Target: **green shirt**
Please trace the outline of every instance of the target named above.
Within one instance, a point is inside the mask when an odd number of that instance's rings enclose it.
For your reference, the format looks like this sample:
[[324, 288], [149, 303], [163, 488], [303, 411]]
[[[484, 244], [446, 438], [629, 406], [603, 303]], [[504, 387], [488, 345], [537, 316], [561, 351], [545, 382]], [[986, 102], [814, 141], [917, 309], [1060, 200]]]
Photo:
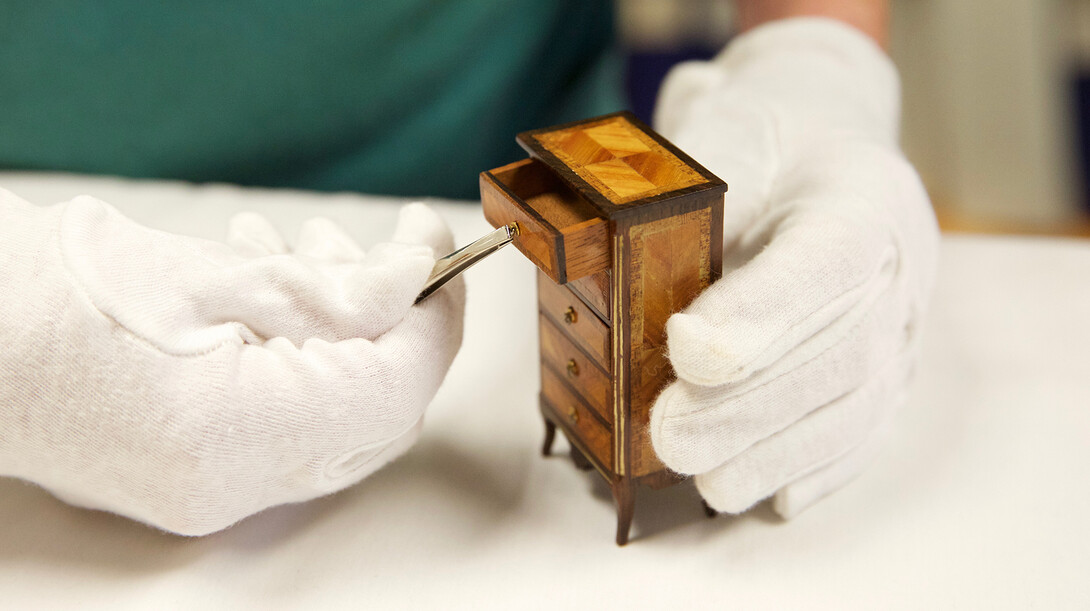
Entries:
[[606, 1], [488, 0], [437, 1], [415, 0], [149, 2], [113, 0], [91, 3], [43, 0], [6, 3], [0, 26], [0, 168], [55, 170], [407, 195], [476, 197], [478, 172], [524, 157], [513, 141], [516, 132], [620, 109], [620, 67], [612, 48], [612, 8]]

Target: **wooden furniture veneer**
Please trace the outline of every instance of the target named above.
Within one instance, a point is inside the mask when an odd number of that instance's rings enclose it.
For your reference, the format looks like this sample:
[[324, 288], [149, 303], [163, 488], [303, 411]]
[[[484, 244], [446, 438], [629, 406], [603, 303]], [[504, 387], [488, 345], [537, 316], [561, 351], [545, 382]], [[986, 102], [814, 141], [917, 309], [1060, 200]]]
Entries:
[[723, 195], [728, 186], [626, 111], [564, 125], [521, 133], [516, 139], [531, 157], [481, 174], [480, 185], [485, 217], [495, 226], [518, 222], [517, 248], [538, 267], [539, 329], [541, 340], [541, 381], [540, 408], [547, 429], [543, 453], [549, 454], [557, 427], [569, 438], [577, 465], [596, 469], [611, 487], [618, 511], [617, 544], [628, 542], [637, 483], [659, 488], [681, 480], [658, 460], [649, 441], [649, 412], [655, 398], [673, 374], [665, 353], [665, 323], [671, 314], [682, 309], [721, 274]]

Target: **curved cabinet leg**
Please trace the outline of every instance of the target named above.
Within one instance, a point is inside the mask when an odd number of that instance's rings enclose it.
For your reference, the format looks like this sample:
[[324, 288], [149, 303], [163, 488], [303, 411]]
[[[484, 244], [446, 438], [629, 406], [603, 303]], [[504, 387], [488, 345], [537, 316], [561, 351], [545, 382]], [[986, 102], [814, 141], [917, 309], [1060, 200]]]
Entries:
[[547, 418], [544, 418], [545, 426], [545, 436], [542, 451], [542, 456], [550, 456], [551, 454], [552, 447], [555, 437], [556, 426], [552, 421]]
[[617, 545], [622, 546], [628, 542], [630, 528], [634, 513], [635, 495], [635, 485], [633, 481], [627, 478], [621, 478], [614, 481], [612, 485], [612, 492], [616, 504], [618, 517], [616, 539]]
[[713, 508], [704, 500], [702, 500], [702, 505], [705, 515], [709, 518], [715, 518], [719, 513]]
[[572, 445], [570, 451], [570, 455], [575, 465], [579, 470], [588, 471], [593, 468], [592, 464], [579, 449]]

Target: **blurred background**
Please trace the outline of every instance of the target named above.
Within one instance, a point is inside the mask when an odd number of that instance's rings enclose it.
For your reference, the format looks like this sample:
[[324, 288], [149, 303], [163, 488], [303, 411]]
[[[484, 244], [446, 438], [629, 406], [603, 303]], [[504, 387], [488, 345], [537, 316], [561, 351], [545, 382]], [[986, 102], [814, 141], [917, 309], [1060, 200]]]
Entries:
[[[1090, 236], [1090, 0], [893, 0], [891, 54], [901, 73], [904, 93], [902, 146], [926, 182], [943, 229]], [[619, 32], [628, 54], [628, 91], [634, 111], [645, 117], [650, 113], [659, 82], [670, 66], [680, 60], [711, 57], [728, 41], [733, 31], [731, 4], [720, 0], [617, 0]]]

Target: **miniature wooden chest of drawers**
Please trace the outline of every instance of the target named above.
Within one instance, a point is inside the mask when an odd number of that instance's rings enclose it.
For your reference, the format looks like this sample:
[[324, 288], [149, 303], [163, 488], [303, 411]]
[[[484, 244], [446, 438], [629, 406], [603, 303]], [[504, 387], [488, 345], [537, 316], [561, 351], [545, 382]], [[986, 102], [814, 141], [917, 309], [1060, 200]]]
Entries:
[[649, 412], [655, 398], [673, 374], [665, 353], [665, 323], [670, 315], [682, 309], [721, 274], [724, 183], [627, 112], [519, 134], [516, 140], [532, 157], [481, 174], [480, 185], [485, 217], [496, 227], [516, 222], [520, 232], [513, 242], [540, 270], [538, 279], [541, 368], [540, 408], [546, 424], [545, 454], [549, 454], [557, 426], [570, 441], [577, 464], [597, 470], [610, 484], [618, 511], [617, 544], [627, 543], [637, 483], [659, 488], [680, 480], [655, 457], [648, 430]]

